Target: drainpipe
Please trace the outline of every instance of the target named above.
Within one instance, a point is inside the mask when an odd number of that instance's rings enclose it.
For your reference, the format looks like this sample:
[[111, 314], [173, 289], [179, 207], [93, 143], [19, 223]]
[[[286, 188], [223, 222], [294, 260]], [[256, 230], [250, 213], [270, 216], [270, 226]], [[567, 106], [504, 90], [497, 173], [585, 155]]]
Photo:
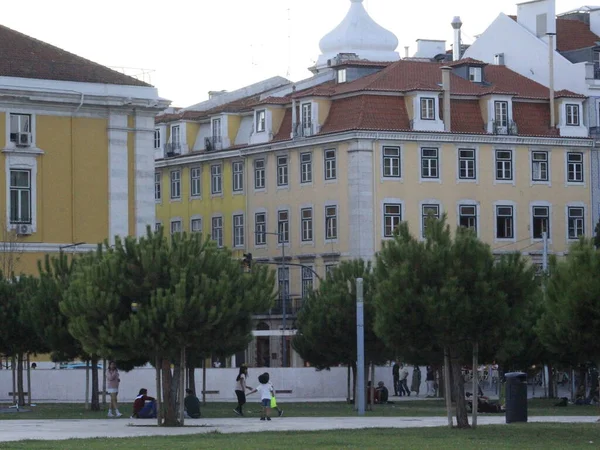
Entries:
[[444, 132], [451, 132], [451, 113], [450, 90], [450, 81], [451, 67], [444, 66], [441, 67], [442, 73], [443, 102], [443, 112]]
[[554, 99], [555, 95], [554, 90], [554, 37], [555, 33], [548, 33], [549, 63], [549, 91], [550, 113], [550, 125], [551, 129], [554, 129], [556, 124], [555, 111], [555, 104]]
[[[292, 100], [292, 129], [290, 135], [290, 139], [294, 139], [296, 135], [297, 118], [296, 109], [296, 100], [294, 97]], [[295, 94], [296, 88], [295, 84], [292, 88], [292, 95]]]

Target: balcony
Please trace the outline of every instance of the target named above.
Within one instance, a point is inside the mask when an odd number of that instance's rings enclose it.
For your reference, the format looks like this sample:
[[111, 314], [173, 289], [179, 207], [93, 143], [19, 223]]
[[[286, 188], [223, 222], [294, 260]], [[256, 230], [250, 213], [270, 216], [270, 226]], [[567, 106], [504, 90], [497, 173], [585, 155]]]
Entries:
[[292, 126], [294, 137], [309, 137], [314, 135], [314, 129], [313, 125], [311, 121], [307, 122], [294, 123]]
[[496, 121], [492, 121], [491, 125], [492, 134], [499, 135], [518, 135], [518, 128], [517, 124], [513, 121], [509, 121], [508, 124]]
[[[286, 302], [286, 317], [295, 317], [301, 308], [305, 300], [301, 297], [289, 297]], [[265, 312], [258, 314], [260, 316], [283, 316], [283, 302], [281, 298], [277, 298], [272, 308]]]
[[181, 155], [182, 153], [182, 147], [180, 143], [166, 143], [164, 146], [164, 158], [168, 158]]
[[221, 150], [222, 148], [222, 137], [220, 136], [213, 136], [205, 138], [205, 147], [206, 151]]

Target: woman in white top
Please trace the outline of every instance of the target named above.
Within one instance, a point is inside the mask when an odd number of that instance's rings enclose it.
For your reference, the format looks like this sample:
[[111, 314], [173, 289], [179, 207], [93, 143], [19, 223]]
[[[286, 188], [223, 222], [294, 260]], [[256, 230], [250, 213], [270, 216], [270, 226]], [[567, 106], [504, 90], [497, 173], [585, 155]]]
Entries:
[[261, 404], [263, 408], [260, 420], [266, 420], [270, 421], [271, 403], [271, 399], [273, 395], [274, 390], [272, 385], [269, 381], [269, 374], [270, 373], [266, 372], [261, 375], [258, 378], [260, 384], [257, 388], [252, 390], [250, 393], [251, 394], [255, 392], [260, 392], [261, 398]]
[[234, 413], [240, 416], [244, 415], [242, 410], [243, 406], [246, 402], [246, 397], [245, 390], [252, 390], [252, 388], [246, 385], [246, 380], [248, 375], [248, 371], [247, 366], [244, 364], [240, 367], [238, 375], [236, 379], [235, 391], [237, 398], [238, 402], [238, 406], [234, 409]]

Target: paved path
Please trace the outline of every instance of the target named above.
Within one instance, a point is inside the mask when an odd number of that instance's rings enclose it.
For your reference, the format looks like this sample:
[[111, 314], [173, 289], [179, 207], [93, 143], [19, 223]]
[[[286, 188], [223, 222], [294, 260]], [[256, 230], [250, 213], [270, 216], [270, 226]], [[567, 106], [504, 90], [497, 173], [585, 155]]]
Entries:
[[[184, 435], [214, 432], [231, 433], [257, 432], [266, 430], [277, 431], [306, 431], [371, 428], [414, 428], [447, 426], [447, 419], [443, 417], [335, 417], [328, 418], [309, 417], [283, 417], [274, 419], [270, 422], [261, 421], [256, 418], [231, 418], [186, 420], [186, 426], [182, 428], [157, 428], [153, 420], [144, 421], [128, 419], [122, 420], [109, 419], [101, 420], [12, 420], [0, 421], [0, 441], [14, 441], [27, 439], [40, 440], [61, 440], [75, 438], [111, 438], [149, 436]], [[539, 416], [529, 418], [529, 422], [592, 423], [598, 421], [596, 416]], [[478, 417], [478, 424], [505, 424], [505, 419], [503, 415]]]

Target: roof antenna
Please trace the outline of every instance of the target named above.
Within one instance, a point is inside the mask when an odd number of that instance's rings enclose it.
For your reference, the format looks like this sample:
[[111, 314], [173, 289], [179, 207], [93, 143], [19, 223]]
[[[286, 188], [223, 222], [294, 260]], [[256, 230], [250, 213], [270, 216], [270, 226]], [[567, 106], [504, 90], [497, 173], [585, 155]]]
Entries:
[[292, 30], [291, 19], [291, 10], [290, 3], [288, 0], [288, 6], [287, 10], [288, 16], [288, 62], [286, 74], [286, 78], [289, 79], [291, 75], [291, 54], [292, 50], [291, 39]]

